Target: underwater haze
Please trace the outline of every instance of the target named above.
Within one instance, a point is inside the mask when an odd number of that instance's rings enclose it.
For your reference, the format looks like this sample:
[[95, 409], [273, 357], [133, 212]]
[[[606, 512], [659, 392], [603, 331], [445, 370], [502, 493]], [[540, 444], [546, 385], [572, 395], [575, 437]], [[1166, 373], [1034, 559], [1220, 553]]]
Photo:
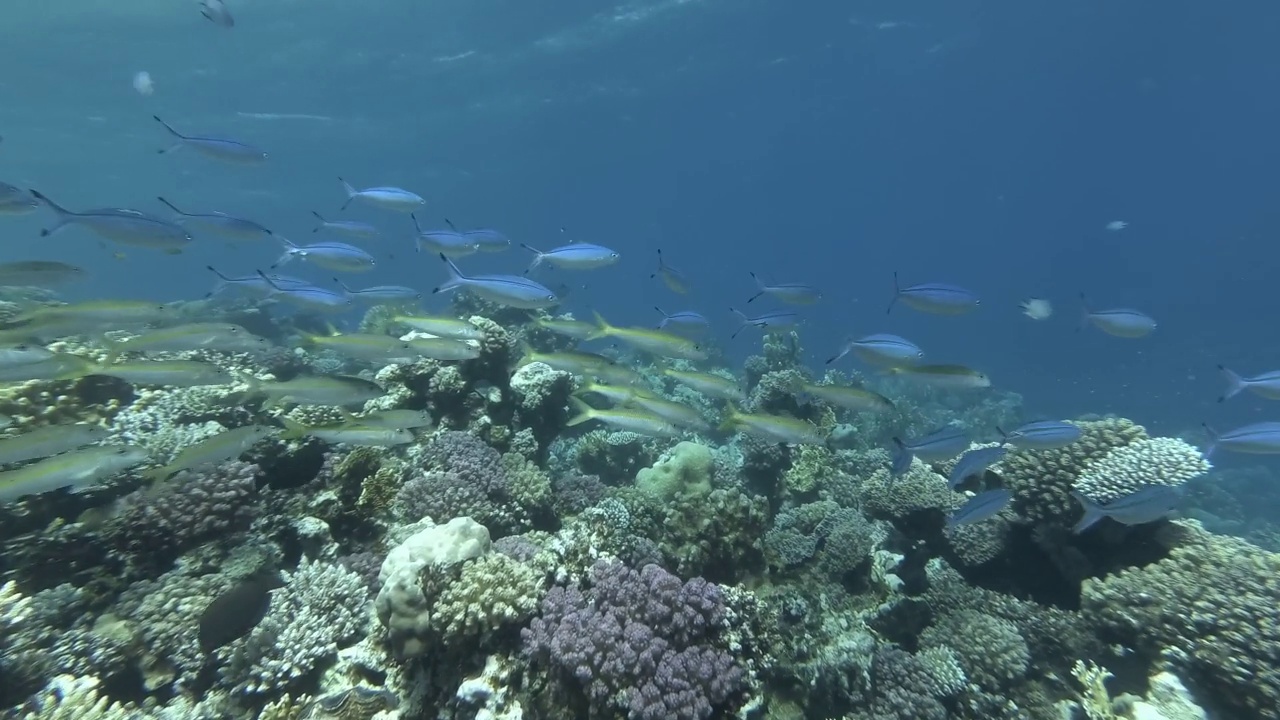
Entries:
[[[17, 717], [53, 718], [79, 699], [104, 717], [619, 718], [889, 718], [1112, 717], [1111, 699], [1128, 692], [1171, 718], [1188, 707], [1208, 718], [1280, 720], [1280, 600], [1272, 572], [1280, 570], [1280, 328], [1277, 324], [1280, 5], [1145, 1], [431, 0], [10, 0], [0, 33], [0, 377], [0, 705]], [[414, 226], [451, 242], [483, 227], [510, 239], [510, 248], [465, 248], [446, 261]], [[1218, 603], [1217, 631], [1169, 620]], [[255, 235], [235, 239], [172, 211], [192, 212]], [[325, 220], [373, 225], [373, 240], [319, 227]], [[691, 329], [663, 314], [697, 312]], [[892, 333], [890, 348], [856, 341]]]

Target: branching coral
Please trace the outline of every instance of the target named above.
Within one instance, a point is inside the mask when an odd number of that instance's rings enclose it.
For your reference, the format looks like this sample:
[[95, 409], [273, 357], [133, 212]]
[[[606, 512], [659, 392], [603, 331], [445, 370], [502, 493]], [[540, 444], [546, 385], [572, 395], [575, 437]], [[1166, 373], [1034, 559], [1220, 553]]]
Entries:
[[948, 647], [957, 654], [968, 678], [987, 690], [998, 691], [1005, 689], [1025, 675], [1030, 657], [1029, 650], [1016, 625], [1006, 620], [973, 610], [963, 610], [939, 618], [921, 634], [920, 641], [923, 647]]
[[1131, 493], [1146, 485], [1163, 485], [1179, 487], [1189, 480], [1210, 471], [1211, 466], [1198, 449], [1179, 439], [1164, 437], [1137, 440], [1127, 445], [1113, 449], [1104, 456], [1089, 463], [1073, 484], [1074, 489], [1097, 502], [1105, 504]]

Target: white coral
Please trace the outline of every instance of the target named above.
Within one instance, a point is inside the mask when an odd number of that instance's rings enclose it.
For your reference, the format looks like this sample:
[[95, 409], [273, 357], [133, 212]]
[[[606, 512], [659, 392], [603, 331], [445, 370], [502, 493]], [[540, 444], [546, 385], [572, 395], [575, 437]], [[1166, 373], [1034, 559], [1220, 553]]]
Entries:
[[1211, 469], [1211, 465], [1195, 447], [1177, 438], [1158, 437], [1137, 440], [1130, 444], [1113, 449], [1104, 456], [1088, 464], [1074, 483], [1073, 488], [1093, 500], [1105, 504], [1127, 495], [1147, 485], [1163, 485], [1178, 487]]

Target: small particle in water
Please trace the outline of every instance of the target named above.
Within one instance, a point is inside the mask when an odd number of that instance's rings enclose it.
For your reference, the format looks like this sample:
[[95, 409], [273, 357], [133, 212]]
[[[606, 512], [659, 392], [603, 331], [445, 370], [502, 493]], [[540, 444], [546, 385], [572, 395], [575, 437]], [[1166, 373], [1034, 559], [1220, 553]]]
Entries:
[[1106, 224], [1105, 229], [1113, 232], [1125, 229], [1128, 225], [1127, 221], [1115, 220]]
[[1048, 319], [1052, 314], [1053, 310], [1050, 301], [1040, 298], [1030, 298], [1019, 303], [1023, 314], [1032, 319], [1038, 321]]
[[154, 93], [154, 83], [150, 74], [146, 71], [140, 71], [134, 77], [132, 83], [133, 87], [140, 95], [149, 96]]

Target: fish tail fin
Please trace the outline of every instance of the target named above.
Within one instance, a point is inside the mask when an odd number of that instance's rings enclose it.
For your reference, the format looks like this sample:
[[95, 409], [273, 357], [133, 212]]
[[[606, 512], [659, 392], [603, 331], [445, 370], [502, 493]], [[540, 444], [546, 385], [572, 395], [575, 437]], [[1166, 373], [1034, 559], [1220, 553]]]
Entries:
[[521, 247], [535, 254], [534, 258], [524, 273], [526, 275], [541, 265], [545, 254], [541, 251], [525, 243], [520, 243], [520, 247]]
[[1243, 378], [1236, 373], [1222, 365], [1217, 365], [1218, 369], [1223, 375], [1227, 383], [1227, 387], [1219, 398], [1218, 402], [1223, 402], [1235, 396], [1245, 389], [1246, 384]]
[[735, 403], [729, 400], [726, 404], [723, 418], [717, 429], [722, 432], [734, 432], [740, 427], [740, 412]]
[[307, 435], [311, 428], [301, 423], [286, 416], [281, 416], [281, 421], [285, 427], [285, 431], [278, 436], [282, 440], [298, 439]]
[[734, 339], [744, 330], [752, 324], [749, 317], [744, 313], [735, 308], [731, 307], [728, 310], [735, 315], [741, 322], [738, 328], [731, 334], [730, 339]]
[[143, 471], [137, 474], [145, 481], [154, 484], [166, 480], [176, 472], [170, 465], [165, 465]]
[[1084, 511], [1082, 518], [1072, 527], [1072, 534], [1078, 534], [1095, 524], [1105, 516], [1105, 513], [1099, 504], [1077, 491], [1073, 491], [1071, 494], [1081, 505]]
[[164, 121], [157, 115], [153, 115], [153, 119], [159, 123], [163, 127], [173, 136], [180, 139], [185, 139], [185, 136], [178, 132], [174, 128]]
[[890, 314], [901, 293], [897, 272], [896, 269], [893, 273], [893, 285], [894, 293], [892, 298], [886, 309], [886, 315]]
[[312, 232], [314, 233], [319, 231], [324, 224], [328, 222], [324, 217], [314, 210], [310, 213], [319, 220], [323, 224], [319, 227], [313, 228]]
[[757, 288], [757, 292], [745, 301], [749, 304], [763, 295], [766, 291], [766, 286], [753, 271], [749, 271], [749, 274], [755, 283]]
[[334, 277], [334, 280], [345, 293], [349, 295], [358, 292], [351, 288], [343, 281], [340, 278]]
[[610, 336], [616, 328], [610, 325], [600, 313], [593, 311], [593, 315], [597, 326], [597, 328], [588, 335], [586, 339], [591, 340], [599, 339]]
[[444, 254], [440, 252], [439, 256], [446, 266], [449, 276], [447, 280], [439, 286], [433, 289], [433, 294], [443, 293], [452, 291], [464, 286], [468, 280], [467, 276], [463, 275], [455, 263]]
[[1206, 423], [1201, 424], [1208, 436], [1210, 441], [1208, 445], [1202, 452], [1204, 459], [1209, 460], [1216, 449], [1219, 441], [1219, 434], [1210, 426]]
[[569, 401], [576, 414], [566, 422], [566, 426], [570, 427], [582, 424], [588, 422], [596, 417], [596, 410], [580, 399], [576, 397], [570, 396]]
[[263, 278], [274, 291], [283, 292], [283, 288], [276, 284], [274, 280], [260, 269], [256, 270], [257, 274]]
[[894, 447], [891, 458], [891, 476], [895, 477], [904, 473], [909, 469], [915, 456], [901, 439], [893, 436], [892, 440]]
[[1079, 297], [1081, 304], [1082, 310], [1079, 322], [1075, 332], [1079, 332], [1087, 326], [1092, 312], [1091, 307], [1084, 292], [1080, 292]]
[[178, 215], [188, 215], [178, 208], [164, 197], [158, 196], [157, 199], [159, 202], [163, 204]]
[[41, 229], [40, 236], [45, 237], [51, 236], [66, 225], [71, 217], [76, 214], [59, 205], [46, 196], [34, 189], [28, 189], [28, 192], [35, 198], [50, 208], [57, 216], [57, 222], [49, 228]]
[[340, 210], [345, 210], [355, 198], [358, 194], [355, 188], [342, 178], [338, 176], [338, 179], [341, 184], [346, 195], [346, 200], [340, 208]]

